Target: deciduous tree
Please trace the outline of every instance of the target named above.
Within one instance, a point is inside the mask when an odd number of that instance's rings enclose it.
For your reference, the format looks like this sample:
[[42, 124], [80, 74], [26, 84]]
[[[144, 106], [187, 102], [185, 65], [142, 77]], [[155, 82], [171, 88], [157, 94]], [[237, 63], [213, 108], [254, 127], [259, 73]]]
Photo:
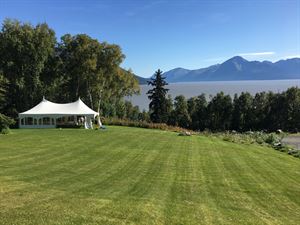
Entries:
[[34, 26], [28, 23], [22, 23], [18, 21], [8, 19], [4, 21], [0, 34], [0, 67], [4, 76], [8, 81], [8, 86], [6, 98], [6, 103], [4, 111], [10, 116], [16, 117], [17, 113], [32, 106], [38, 102], [41, 98], [43, 87], [40, 76], [50, 55], [53, 53], [56, 40], [54, 31], [48, 27], [48, 25], [44, 23]]
[[178, 95], [180, 96], [175, 97], [174, 106], [174, 111], [175, 121], [176, 125], [182, 127], [186, 128], [190, 127], [191, 119], [188, 110], [188, 105], [186, 100], [184, 96], [182, 95]]

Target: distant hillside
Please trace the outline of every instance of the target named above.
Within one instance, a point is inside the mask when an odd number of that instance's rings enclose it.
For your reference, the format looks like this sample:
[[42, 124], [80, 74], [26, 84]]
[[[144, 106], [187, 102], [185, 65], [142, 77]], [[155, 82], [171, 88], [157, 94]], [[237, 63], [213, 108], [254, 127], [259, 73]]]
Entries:
[[147, 84], [147, 80], [149, 79], [141, 77], [140, 76], [134, 75], [135, 77], [139, 82], [139, 84]]
[[220, 64], [213, 65], [209, 67], [195, 70], [190, 70], [182, 68], [178, 68], [165, 72], [164, 74], [168, 83], [183, 82], [208, 81], [219, 81], [242, 80], [263, 80], [286, 79], [300, 79], [300, 58], [295, 58], [291, 59], [283, 60], [273, 63], [269, 61], [265, 61], [261, 62], [257, 61], [248, 61], [240, 56], [236, 56]]

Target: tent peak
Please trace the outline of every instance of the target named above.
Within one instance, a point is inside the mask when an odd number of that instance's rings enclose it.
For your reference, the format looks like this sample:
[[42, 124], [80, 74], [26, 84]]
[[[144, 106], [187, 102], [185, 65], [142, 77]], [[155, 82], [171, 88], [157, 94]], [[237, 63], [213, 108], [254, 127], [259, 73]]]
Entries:
[[56, 103], [49, 101], [43, 97], [43, 100], [39, 104], [34, 107], [33, 108], [19, 114], [26, 115], [41, 115], [39, 116], [46, 115], [56, 115], [54, 116], [61, 115], [91, 115], [95, 116], [99, 114], [87, 106], [84, 102], [82, 102], [80, 98], [75, 102], [65, 103]]

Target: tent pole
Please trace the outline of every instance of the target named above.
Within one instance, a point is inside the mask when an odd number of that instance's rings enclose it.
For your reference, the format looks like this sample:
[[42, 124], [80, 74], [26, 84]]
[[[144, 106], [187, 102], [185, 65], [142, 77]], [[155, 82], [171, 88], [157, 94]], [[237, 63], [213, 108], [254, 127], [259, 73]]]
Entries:
[[85, 129], [88, 129], [87, 124], [87, 117], [85, 115], [84, 120], [84, 125]]

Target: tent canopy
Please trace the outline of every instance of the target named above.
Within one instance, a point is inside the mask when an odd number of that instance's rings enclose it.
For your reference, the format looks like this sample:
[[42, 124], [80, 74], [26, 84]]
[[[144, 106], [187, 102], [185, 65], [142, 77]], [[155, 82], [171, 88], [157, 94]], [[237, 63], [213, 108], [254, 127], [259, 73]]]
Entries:
[[[80, 116], [81, 123], [85, 122], [84, 123], [84, 127], [87, 129], [93, 129], [93, 124], [92, 119], [100, 114], [94, 111], [82, 102], [80, 98], [75, 102], [62, 104], [56, 103], [51, 102], [43, 98], [43, 100], [37, 105], [31, 109], [22, 113], [19, 113], [19, 128], [55, 128], [58, 124], [61, 125], [61, 123], [68, 122], [70, 117], [72, 119], [73, 123], [78, 124], [77, 116]], [[100, 118], [98, 116], [98, 122], [101, 126]]]
[[75, 102], [69, 103], [60, 104], [58, 103], [54, 103], [43, 98], [43, 100], [37, 105], [31, 109], [22, 113], [18, 113], [20, 118], [31, 116], [61, 116], [66, 115], [64, 116], [81, 115], [88, 116], [96, 118], [95, 117], [100, 114], [96, 112], [83, 103], [80, 98]]

